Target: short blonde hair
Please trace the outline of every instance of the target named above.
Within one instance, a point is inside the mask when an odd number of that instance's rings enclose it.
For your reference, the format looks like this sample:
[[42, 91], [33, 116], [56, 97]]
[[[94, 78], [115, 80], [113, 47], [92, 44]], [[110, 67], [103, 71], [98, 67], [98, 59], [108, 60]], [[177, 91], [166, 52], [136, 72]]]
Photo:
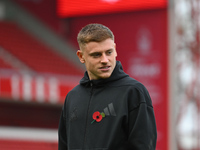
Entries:
[[112, 31], [107, 27], [101, 24], [93, 23], [95, 24], [89, 24], [82, 28], [80, 32], [78, 33], [77, 40], [80, 48], [84, 46], [86, 44], [90, 42], [100, 42], [105, 40], [109, 38], [111, 38], [114, 42], [114, 36]]

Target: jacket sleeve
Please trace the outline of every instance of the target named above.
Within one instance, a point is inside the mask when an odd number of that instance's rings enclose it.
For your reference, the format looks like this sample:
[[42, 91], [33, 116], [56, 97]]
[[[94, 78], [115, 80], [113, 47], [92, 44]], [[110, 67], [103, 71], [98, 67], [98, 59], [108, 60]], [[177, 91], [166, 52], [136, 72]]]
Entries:
[[137, 95], [138, 103], [137, 107], [132, 108], [129, 113], [129, 129], [128, 146], [130, 150], [134, 149], [135, 150], [155, 150], [156, 148], [157, 135], [156, 124], [153, 107], [152, 104], [151, 99], [147, 91], [143, 92], [140, 91], [139, 94], [135, 94]]
[[66, 120], [64, 114], [64, 109], [62, 109], [62, 112], [60, 118], [58, 132], [58, 150], [65, 150], [69, 149], [67, 147], [67, 143], [66, 128]]

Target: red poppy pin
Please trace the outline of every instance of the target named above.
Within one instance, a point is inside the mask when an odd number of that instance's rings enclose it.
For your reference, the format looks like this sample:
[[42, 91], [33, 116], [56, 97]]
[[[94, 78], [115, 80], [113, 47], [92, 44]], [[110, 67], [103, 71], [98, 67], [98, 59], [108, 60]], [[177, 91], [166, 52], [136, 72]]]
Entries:
[[102, 112], [101, 114], [99, 111], [97, 111], [93, 113], [93, 116], [92, 116], [94, 120], [91, 122], [91, 124], [95, 122], [96, 120], [96, 122], [100, 122], [105, 116], [105, 113]]

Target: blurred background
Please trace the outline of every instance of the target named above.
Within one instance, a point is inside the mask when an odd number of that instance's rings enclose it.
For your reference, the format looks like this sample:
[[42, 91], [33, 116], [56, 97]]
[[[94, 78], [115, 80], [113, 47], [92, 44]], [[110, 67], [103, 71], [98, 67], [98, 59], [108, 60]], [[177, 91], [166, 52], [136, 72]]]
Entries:
[[85, 69], [76, 56], [76, 51], [78, 47], [76, 39], [79, 30], [88, 23], [100, 23], [109, 27], [114, 33], [118, 53], [117, 60], [122, 62], [124, 71], [134, 78], [140, 81], [146, 86], [150, 93], [154, 107], [158, 133], [157, 150], [200, 150], [200, 31], [200, 0], [150, 0], [146, 1], [132, 0], [57, 0], [0, 0], [0, 150], [56, 150], [58, 137], [57, 132], [60, 115], [63, 103], [66, 95], [74, 86], [78, 84], [84, 73]]

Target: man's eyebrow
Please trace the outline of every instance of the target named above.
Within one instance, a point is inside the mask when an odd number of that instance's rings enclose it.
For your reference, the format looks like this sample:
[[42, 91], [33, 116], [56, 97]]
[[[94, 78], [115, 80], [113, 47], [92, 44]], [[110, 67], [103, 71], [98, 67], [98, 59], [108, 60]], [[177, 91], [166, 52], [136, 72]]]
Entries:
[[107, 50], [105, 51], [113, 51], [114, 49], [115, 48], [111, 48]]
[[[99, 54], [103, 53], [99, 51], [100, 52], [96, 51], [98, 52], [92, 52], [88, 54], [90, 55]], [[105, 52], [109, 51], [113, 51], [114, 49], [115, 48], [111, 48], [106, 50], [105, 51]]]

